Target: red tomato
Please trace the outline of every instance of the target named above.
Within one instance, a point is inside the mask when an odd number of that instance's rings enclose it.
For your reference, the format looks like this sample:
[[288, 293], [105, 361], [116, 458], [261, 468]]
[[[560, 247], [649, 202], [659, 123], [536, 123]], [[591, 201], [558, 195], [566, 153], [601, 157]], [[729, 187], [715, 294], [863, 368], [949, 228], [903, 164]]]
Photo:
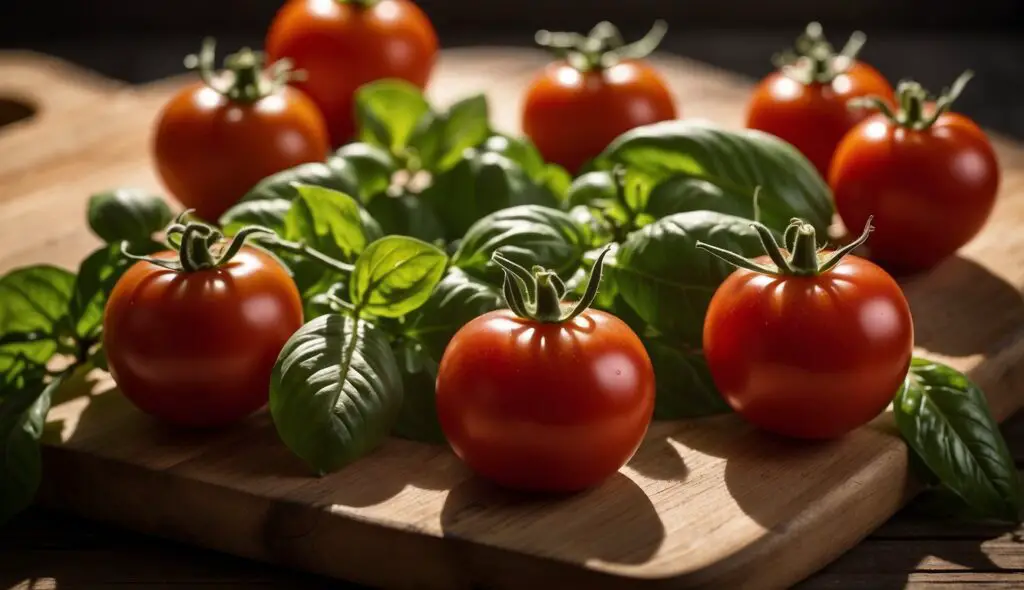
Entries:
[[296, 67], [306, 72], [305, 79], [294, 84], [311, 96], [325, 116], [333, 145], [338, 146], [351, 140], [355, 134], [354, 93], [362, 85], [382, 78], [400, 78], [422, 88], [426, 85], [435, 62], [438, 45], [435, 31], [427, 16], [410, 0], [291, 0], [278, 12], [268, 32], [266, 48], [271, 59], [290, 58]]
[[[832, 269], [813, 276], [771, 275], [742, 268], [730, 275], [714, 293], [705, 318], [703, 338], [704, 353], [715, 384], [730, 406], [746, 420], [764, 430], [791, 437], [818, 439], [838, 437], [870, 421], [888, 406], [907, 373], [913, 352], [913, 325], [908, 303], [896, 281], [877, 265], [856, 256], [846, 256]], [[771, 264], [767, 256], [756, 261], [764, 265]]]
[[[522, 114], [522, 130], [530, 137], [546, 160], [558, 164], [575, 174], [588, 161], [602, 152], [613, 139], [633, 128], [678, 117], [674, 101], [664, 80], [655, 68], [642, 59], [621, 57], [642, 53], [626, 51], [619, 55], [623, 47], [606, 44], [596, 51], [579, 48], [567, 59], [549, 64], [531, 83], [526, 92]], [[654, 50], [657, 40], [647, 43], [646, 51]], [[655, 36], [660, 41], [662, 31]], [[544, 41], [543, 34], [537, 40]]]
[[803, 43], [811, 43], [805, 49], [809, 54], [817, 50], [816, 59], [806, 56], [765, 77], [756, 88], [748, 106], [746, 126], [750, 128], [768, 132], [792, 144], [811, 161], [823, 177], [827, 176], [830, 162], [837, 145], [848, 131], [871, 114], [869, 110], [848, 108], [847, 102], [852, 98], [874, 95], [891, 99], [893, 91], [889, 83], [877, 70], [862, 62], [835, 55], [820, 34], [817, 41], [802, 39]]
[[[167, 190], [187, 208], [194, 209], [199, 217], [214, 222], [260, 180], [277, 172], [307, 162], [322, 161], [330, 150], [325, 124], [313, 102], [301, 92], [284, 84], [282, 80], [262, 82], [262, 90], [255, 90], [256, 80], [261, 77], [259, 59], [244, 51], [227, 59], [233, 60], [237, 78], [236, 84], [224, 84], [217, 78], [189, 86], [177, 94], [164, 106], [157, 119], [153, 145], [156, 168]], [[251, 90], [256, 93], [247, 97], [240, 94]]]
[[1000, 181], [1000, 171], [994, 151], [984, 132], [963, 115], [946, 112], [925, 128], [899, 123], [881, 114], [876, 115], [854, 128], [839, 145], [829, 176], [838, 213], [848, 227], [857, 227], [873, 214], [878, 226], [869, 248], [871, 258], [895, 272], [913, 272], [928, 269], [954, 253], [979, 233], [989, 217], [995, 203]]
[[[241, 419], [264, 405], [268, 400], [271, 371], [285, 342], [303, 323], [301, 296], [284, 267], [258, 249], [245, 247], [222, 267], [191, 272], [169, 270], [147, 261], [138, 262], [128, 269], [112, 290], [105, 310], [103, 337], [110, 370], [122, 393], [140, 409], [174, 425], [200, 427], [219, 426]], [[156, 258], [175, 259], [175, 253], [163, 252]]]
[[[540, 301], [550, 303], [530, 313], [510, 299], [513, 310], [497, 310], [478, 317], [459, 329], [447, 347], [440, 362], [436, 385], [436, 403], [440, 424], [455, 453], [477, 472], [500, 485], [528, 491], [571, 492], [599, 484], [625, 465], [640, 445], [653, 415], [655, 388], [653, 368], [642, 342], [624, 322], [605, 312], [587, 309], [575, 316], [563, 313], [547, 279], [555, 273], [541, 270], [536, 273]], [[592, 302], [600, 272], [591, 276], [592, 287], [576, 307], [582, 310]], [[499, 255], [494, 260], [503, 266], [510, 263]], [[530, 272], [518, 266], [521, 277]]]

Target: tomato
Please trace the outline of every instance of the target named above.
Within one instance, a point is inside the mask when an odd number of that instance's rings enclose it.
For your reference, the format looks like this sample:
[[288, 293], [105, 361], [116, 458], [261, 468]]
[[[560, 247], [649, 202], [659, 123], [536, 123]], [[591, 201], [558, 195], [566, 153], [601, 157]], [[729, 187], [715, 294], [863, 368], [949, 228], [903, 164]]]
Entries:
[[875, 95], [891, 99], [893, 91], [887, 80], [872, 66], [852, 58], [863, 41], [862, 36], [854, 36], [842, 54], [836, 55], [821, 35], [820, 26], [813, 22], [797, 43], [801, 56], [791, 55], [790, 62], [761, 81], [755, 89], [748, 106], [746, 123], [747, 127], [771, 133], [793, 145], [811, 161], [823, 177], [827, 176], [830, 163], [837, 145], [848, 131], [872, 113], [866, 109], [850, 109], [847, 103], [852, 98]]
[[263, 406], [268, 400], [271, 371], [285, 342], [303, 324], [302, 299], [287, 271], [264, 251], [245, 246], [232, 258], [219, 266], [188, 271], [168, 269], [161, 265], [175, 261], [176, 254], [168, 251], [134, 263], [118, 281], [111, 293], [104, 313], [103, 342], [111, 374], [124, 395], [140, 409], [170, 424], [193, 427], [219, 426], [241, 419]]
[[[655, 68], [641, 58], [653, 50], [665, 32], [661, 23], [644, 39], [631, 45], [623, 46], [617, 30], [608, 23], [602, 23], [586, 38], [559, 33], [539, 32], [537, 42], [569, 55], [565, 59], [550, 63], [537, 75], [526, 91], [522, 113], [522, 130], [530, 137], [546, 160], [560, 165], [573, 173], [578, 172], [586, 162], [601, 153], [612, 140], [633, 128], [678, 117], [674, 101], [664, 80]], [[583, 46], [591, 41], [597, 49]]]
[[[572, 492], [596, 485], [614, 474], [631, 458], [643, 439], [653, 413], [655, 387], [653, 367], [641, 341], [626, 324], [611, 314], [590, 309], [570, 318], [560, 314], [555, 296], [547, 298], [555, 315], [543, 320], [523, 309], [493, 311], [473, 319], [454, 335], [440, 362], [436, 385], [436, 403], [440, 424], [454, 452], [479, 474], [506, 487], [537, 492]], [[542, 271], [539, 283], [542, 290], [550, 287]], [[590, 303], [585, 296], [580, 305], [584, 308]]]
[[[897, 282], [873, 262], [844, 253], [850, 250], [817, 253], [812, 226], [801, 224], [796, 226], [801, 244], [795, 245], [790, 263], [795, 269], [778, 271], [767, 256], [742, 265], [722, 283], [713, 296], [704, 321], [703, 350], [715, 384], [730, 406], [746, 420], [767, 431], [790, 437], [817, 439], [836, 438], [870, 421], [888, 406], [907, 373], [913, 352], [913, 326], [909, 306]], [[829, 269], [823, 259], [839, 255], [839, 262]], [[871, 226], [854, 245], [864, 242]]]
[[197, 62], [205, 81], [188, 86], [171, 98], [158, 115], [153, 142], [155, 164], [160, 177], [170, 193], [187, 208], [194, 209], [199, 217], [214, 222], [260, 180], [279, 171], [307, 162], [322, 161], [330, 150], [324, 120], [313, 102], [301, 92], [285, 85], [286, 72], [280, 70], [276, 80], [269, 80], [260, 70], [262, 65], [257, 55], [245, 50], [226, 59], [231, 73], [219, 75], [212, 73], [213, 44], [206, 44]]
[[873, 214], [878, 227], [870, 245], [870, 257], [894, 272], [907, 273], [929, 269], [954, 253], [978, 234], [988, 219], [995, 204], [1000, 181], [1000, 171], [992, 145], [982, 130], [965, 116], [945, 111], [955, 97], [945, 96], [941, 112], [925, 103], [926, 96], [918, 84], [909, 83], [900, 86], [900, 103], [910, 106], [897, 113], [877, 114], [854, 128], [839, 145], [829, 176], [838, 213], [845, 224], [856, 227]]
[[363, 84], [383, 78], [400, 78], [422, 88], [426, 86], [435, 62], [438, 46], [437, 36], [429, 18], [410, 0], [290, 0], [277, 14], [267, 35], [266, 50], [272, 59], [288, 58], [307, 75], [295, 84], [311, 96], [325, 116], [333, 145], [338, 146], [351, 140], [355, 134], [354, 93]]

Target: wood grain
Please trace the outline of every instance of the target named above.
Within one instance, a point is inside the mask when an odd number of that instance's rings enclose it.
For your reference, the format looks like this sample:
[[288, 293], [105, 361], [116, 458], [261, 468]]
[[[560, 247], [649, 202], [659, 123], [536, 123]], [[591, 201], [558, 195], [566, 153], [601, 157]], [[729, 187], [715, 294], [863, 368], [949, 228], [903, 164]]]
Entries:
[[[48, 426], [43, 500], [48, 504], [121, 525], [215, 549], [375, 585], [431, 587], [512, 587], [565, 584], [575, 587], [777, 587], [791, 584], [825, 565], [891, 516], [915, 488], [906, 476], [906, 452], [886, 415], [842, 440], [819, 445], [795, 444], [758, 433], [731, 416], [654, 425], [644, 446], [622, 473], [599, 489], [563, 500], [519, 498], [481, 484], [445, 449], [395, 439], [351, 468], [321, 479], [311, 478], [278, 440], [265, 414], [223, 432], [171, 433], [136, 412], [101, 379], [53, 408]], [[180, 80], [132, 89], [97, 81], [62, 64], [25, 55], [0, 55], [0, 97], [8, 95], [8, 80], [19, 80], [13, 90], [45, 106], [36, 118], [0, 131], [0, 270], [43, 260], [73, 267], [98, 241], [85, 230], [83, 208], [89, 193], [124, 184], [157, 188], [148, 159], [148, 128], [156, 109]], [[1024, 212], [1024, 149], [997, 141], [1004, 174], [1001, 199], [986, 231], [938, 270], [904, 283], [913, 309], [920, 351], [966, 371], [987, 391], [997, 416], [1003, 419], [1019, 407], [1024, 353], [1024, 236], [1016, 229]], [[543, 54], [527, 50], [475, 49], [445, 52], [430, 94], [442, 104], [472, 91], [487, 91], [498, 128], [514, 131], [525, 77], [545, 60]], [[683, 59], [658, 59], [687, 116], [738, 125], [748, 82]], [[63, 97], [38, 97], [32, 79], [60, 81]]]

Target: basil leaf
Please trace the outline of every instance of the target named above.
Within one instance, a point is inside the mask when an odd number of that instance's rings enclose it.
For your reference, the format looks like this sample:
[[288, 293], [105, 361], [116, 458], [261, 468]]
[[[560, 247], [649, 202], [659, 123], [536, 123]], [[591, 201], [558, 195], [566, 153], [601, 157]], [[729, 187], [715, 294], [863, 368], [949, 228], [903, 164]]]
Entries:
[[404, 335], [420, 344], [428, 356], [436, 362], [440, 361], [446, 347], [455, 333], [471, 320], [485, 313], [502, 307], [505, 303], [496, 288], [453, 267], [448, 270], [444, 277], [433, 290], [426, 302], [418, 309], [408, 316], [405, 326]]
[[[794, 147], [772, 135], [754, 130], [730, 130], [699, 121], [676, 121], [657, 123], [637, 128], [623, 134], [613, 141], [597, 159], [599, 168], [608, 169], [617, 164], [625, 165], [631, 173], [640, 173], [655, 185], [678, 175], [706, 181], [722, 189], [725, 195], [747, 203], [748, 218], [752, 216], [754, 189], [761, 186], [759, 202], [763, 223], [781, 231], [792, 217], [799, 217], [811, 224], [824, 236], [832, 220], [833, 210], [830, 190], [811, 163]], [[730, 205], [719, 212], [733, 211], [739, 205]], [[704, 201], [715, 201], [705, 196]]]
[[475, 222], [489, 213], [517, 205], [534, 204], [557, 207], [557, 203], [550, 193], [533, 183], [518, 165], [506, 158], [494, 153], [466, 150], [457, 164], [449, 170], [435, 176], [432, 185], [421, 194], [424, 203], [434, 212], [444, 231], [444, 238], [449, 242], [461, 238]]
[[427, 356], [420, 347], [410, 342], [395, 346], [394, 352], [397, 358], [401, 359], [404, 396], [401, 410], [392, 432], [394, 436], [426, 443], [445, 444], [446, 440], [439, 422], [435, 400], [435, 386], [437, 375], [437, 362]]
[[367, 205], [367, 209], [380, 224], [384, 235], [408, 235], [432, 243], [444, 240], [445, 232], [432, 210], [426, 205], [419, 195], [405, 194], [397, 197], [382, 195], [374, 199]]
[[60, 377], [47, 384], [43, 383], [41, 376], [30, 378], [6, 381], [0, 388], [0, 483], [0, 524], [27, 508], [33, 501], [41, 479], [41, 456], [39, 444], [53, 393], [63, 381]]
[[359, 204], [349, 195], [321, 187], [305, 185], [297, 185], [298, 198], [294, 200], [288, 213], [285, 218], [284, 231], [285, 239], [303, 242], [329, 256], [347, 261], [352, 259], [366, 248], [367, 242], [363, 230]]
[[491, 259], [494, 252], [499, 251], [510, 259], [528, 268], [535, 264], [554, 271], [565, 279], [570, 278], [580, 265], [584, 253], [588, 248], [588, 237], [583, 229], [566, 213], [560, 210], [536, 205], [522, 205], [495, 212], [481, 219], [470, 227], [453, 257], [453, 265], [478, 275], [496, 285], [501, 284], [504, 273]]
[[[732, 193], [727, 189], [704, 180], [680, 176], [670, 178], [654, 187], [649, 195], [646, 212], [656, 218], [660, 218], [679, 212], [706, 210], [752, 219], [754, 216], [752, 196]], [[786, 225], [770, 211], [761, 210], [761, 221], [772, 228]]]
[[425, 303], [444, 273], [448, 260], [444, 252], [434, 246], [408, 236], [387, 236], [371, 244], [357, 259], [349, 284], [351, 301], [359, 308], [375, 316], [394, 318], [408, 314]]
[[48, 265], [38, 265], [17, 269], [0, 278], [0, 372], [7, 370], [18, 355], [24, 355], [29, 361], [44, 365], [57, 350], [57, 338], [65, 331], [70, 331], [69, 308], [74, 287], [75, 275], [63, 269]]
[[613, 177], [609, 172], [601, 171], [594, 171], [581, 175], [574, 180], [567, 191], [565, 200], [566, 206], [570, 208], [583, 205], [605, 210], [610, 208], [619, 207], [616, 196], [616, 187]]
[[618, 250], [613, 265], [608, 265], [609, 275], [613, 275], [619, 293], [644, 321], [672, 340], [694, 348], [701, 346], [704, 317], [712, 295], [724, 279], [736, 269], [716, 257], [697, 249], [695, 245], [698, 240], [747, 256], [764, 254], [761, 243], [749, 220], [707, 211], [696, 211], [668, 216], [633, 233]]
[[[118, 244], [110, 244], [94, 251], [81, 263], [75, 279], [69, 308], [75, 334], [79, 339], [96, 338], [102, 325], [103, 313], [109, 294], [125, 271], [136, 262], [123, 255], [121, 248]], [[166, 248], [162, 245], [147, 238], [146, 240], [132, 245], [132, 254], [150, 255]]]
[[944, 485], [962, 498], [974, 511], [985, 516], [1019, 523], [1022, 503], [1020, 482], [1014, 462], [981, 390], [964, 375], [947, 366], [924, 359], [914, 358], [903, 386], [894, 398], [894, 418], [903, 438]]
[[495, 134], [488, 138], [480, 147], [481, 151], [499, 154], [518, 164], [529, 177], [535, 180], [542, 178], [546, 173], [547, 164], [534, 144], [527, 137], [517, 137], [501, 134]]
[[568, 213], [570, 217], [576, 225], [582, 229], [585, 237], [585, 241], [589, 248], [597, 248], [606, 244], [612, 241], [614, 237], [614, 230], [605, 218], [594, 210], [586, 206], [580, 205], [570, 209]]
[[245, 226], [252, 225], [258, 225], [281, 233], [284, 228], [284, 221], [292, 204], [291, 200], [282, 198], [260, 200], [244, 201], [233, 206], [220, 217], [219, 224], [226, 235], [233, 235]]
[[385, 192], [391, 184], [393, 174], [397, 171], [398, 167], [390, 153], [377, 146], [365, 143], [356, 142], [341, 147], [335, 153], [335, 157], [347, 161], [353, 166], [358, 182], [358, 193], [353, 193], [364, 202], [368, 202], [377, 195]]
[[356, 90], [355, 96], [358, 137], [360, 141], [386, 149], [392, 154], [399, 155], [403, 153], [413, 132], [420, 120], [430, 112], [430, 107], [419, 89], [407, 81], [392, 78], [375, 81], [364, 85]]
[[132, 243], [148, 241], [154, 233], [163, 229], [173, 220], [173, 215], [169, 207], [161, 197], [146, 190], [131, 188], [122, 188], [92, 195], [89, 199], [87, 207], [87, 215], [89, 226], [96, 235], [109, 244], [118, 244], [125, 240]]
[[284, 199], [290, 201], [298, 196], [295, 185], [305, 185], [318, 186], [338, 191], [347, 194], [359, 194], [359, 185], [354, 166], [341, 158], [333, 158], [327, 163], [313, 162], [300, 165], [274, 174], [260, 181], [242, 197], [241, 202], [260, 200]]
[[385, 334], [369, 323], [336, 314], [320, 316], [305, 324], [285, 344], [274, 367], [271, 378], [269, 408], [278, 432], [285, 444], [319, 474], [334, 471], [368, 453], [385, 439], [396, 419], [402, 404], [403, 391], [400, 371]]
[[453, 104], [443, 113], [425, 117], [414, 132], [409, 145], [416, 150], [422, 168], [434, 172], [447, 170], [457, 163], [466, 149], [478, 146], [487, 139], [490, 133], [487, 101], [485, 95], [479, 94], [461, 100]]
[[564, 201], [573, 180], [572, 176], [563, 168], [556, 164], [547, 164], [541, 174], [536, 177], [533, 177], [535, 182], [546, 188], [551, 195], [560, 203]]
[[711, 376], [704, 357], [698, 352], [677, 347], [662, 338], [645, 338], [644, 343], [657, 377], [656, 382], [655, 420], [674, 420], [692, 418], [730, 412], [731, 408], [719, 394]]

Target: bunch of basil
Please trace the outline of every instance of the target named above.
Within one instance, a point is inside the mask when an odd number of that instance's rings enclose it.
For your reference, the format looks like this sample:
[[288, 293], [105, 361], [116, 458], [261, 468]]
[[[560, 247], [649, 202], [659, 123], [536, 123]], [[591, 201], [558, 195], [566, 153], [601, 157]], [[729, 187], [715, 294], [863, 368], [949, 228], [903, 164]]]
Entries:
[[[759, 239], [749, 223], [754, 218], [779, 231], [794, 217], [804, 218], [824, 235], [832, 218], [831, 194], [810, 163], [788, 144], [760, 132], [725, 130], [706, 123], [676, 121], [642, 127], [620, 136], [575, 181], [560, 167], [545, 163], [531, 142], [492, 130], [484, 96], [469, 97], [442, 111], [432, 108], [417, 89], [397, 81], [383, 81], [364, 86], [357, 95], [359, 141], [343, 147], [323, 163], [305, 164], [264, 179], [219, 221], [228, 234], [247, 224], [260, 224], [354, 266], [352, 274], [333, 273], [279, 251], [304, 296], [307, 323], [281, 352], [270, 387], [270, 409], [281, 439], [319, 474], [335, 470], [373, 450], [388, 434], [429, 442], [444, 442], [432, 403], [437, 363], [454, 332], [477, 315], [501, 307], [501, 273], [490, 260], [495, 251], [526, 265], [538, 264], [556, 270], [571, 287], [578, 286], [600, 248], [614, 242], [597, 306], [624, 318], [643, 339], [655, 367], [657, 384], [656, 419], [683, 419], [730, 411], [715, 389], [700, 351], [704, 313], [716, 288], [733, 268], [693, 247], [698, 240], [750, 256], [761, 254]], [[963, 375], [935, 363], [916, 361], [895, 405], [897, 424], [921, 463], [982, 516], [1018, 520], [1021, 490], [1015, 467], [981, 393]], [[18, 497], [0, 495], [0, 516], [28, 498], [38, 476], [38, 448], [30, 452], [45, 413], [44, 379], [31, 387], [9, 377], [0, 384], [0, 481], [27, 481]], [[68, 319], [80, 318], [78, 286], [88, 269], [84, 263], [77, 282], [70, 273], [60, 281], [68, 297], [58, 297], [33, 329], [66, 339]], [[26, 330], [12, 318], [4, 289], [37, 289], [18, 278], [22, 269], [0, 280], [0, 335]], [[105, 270], [92, 297], [101, 303], [119, 268], [109, 247], [94, 254]], [[152, 211], [156, 205], [140, 196], [118, 201], [126, 211]], [[129, 232], [145, 243], [161, 215], [139, 216], [154, 221]], [[130, 221], [106, 237], [114, 243], [126, 234]], [[387, 237], [411, 236], [433, 245]], [[104, 224], [91, 223], [101, 236]]]

